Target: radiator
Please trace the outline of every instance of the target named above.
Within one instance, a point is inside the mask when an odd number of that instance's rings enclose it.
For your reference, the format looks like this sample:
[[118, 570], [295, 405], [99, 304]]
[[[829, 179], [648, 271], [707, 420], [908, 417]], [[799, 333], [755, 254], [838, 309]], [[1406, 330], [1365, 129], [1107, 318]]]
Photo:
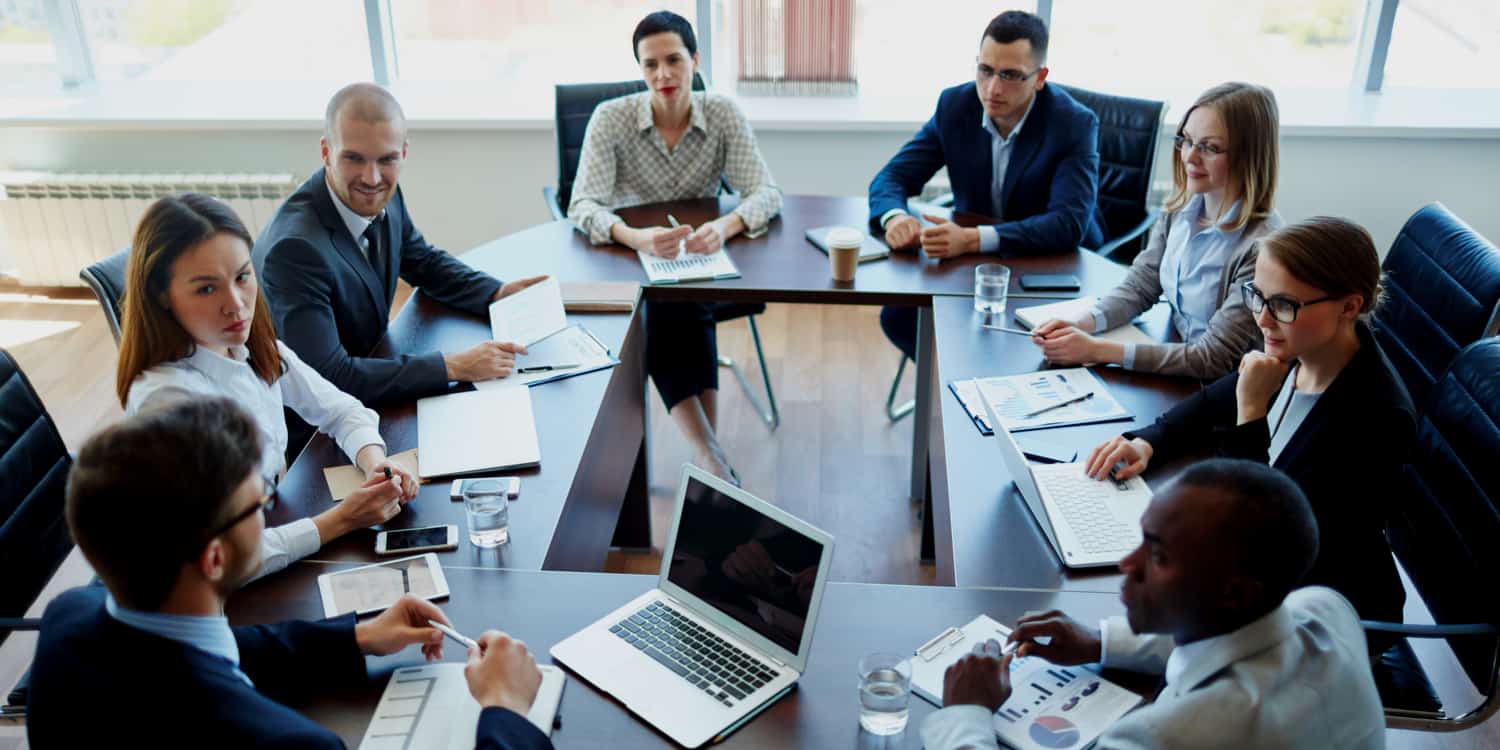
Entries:
[[79, 272], [88, 265], [129, 245], [140, 215], [158, 197], [189, 191], [209, 194], [228, 203], [255, 237], [270, 220], [280, 204], [299, 184], [291, 174], [75, 174], [39, 172], [0, 172], [0, 273], [26, 286], [80, 286]]

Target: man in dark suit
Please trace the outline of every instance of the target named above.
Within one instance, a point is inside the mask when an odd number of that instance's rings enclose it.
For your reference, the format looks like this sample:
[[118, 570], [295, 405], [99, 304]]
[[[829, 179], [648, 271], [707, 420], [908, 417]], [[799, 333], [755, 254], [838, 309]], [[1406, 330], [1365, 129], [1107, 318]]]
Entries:
[[465, 351], [379, 358], [367, 356], [386, 331], [398, 277], [443, 302], [476, 315], [487, 315], [488, 304], [546, 278], [538, 277], [504, 284], [431, 245], [415, 225], [397, 183], [407, 152], [406, 123], [398, 101], [376, 84], [356, 83], [339, 90], [328, 103], [321, 146], [323, 165], [282, 205], [254, 248], [254, 257], [280, 337], [303, 359], [339, 388], [368, 404], [412, 399], [444, 391], [450, 381], [472, 382], [510, 375], [516, 354], [525, 350], [514, 343], [487, 341]]
[[[65, 591], [47, 607], [32, 672], [28, 740], [36, 749], [141, 744], [153, 747], [292, 748], [343, 748], [340, 738], [282, 703], [366, 682], [365, 655], [389, 655], [417, 643], [429, 659], [442, 658], [442, 635], [427, 619], [448, 622], [437, 606], [409, 595], [378, 616], [360, 623], [352, 614], [329, 620], [231, 628], [223, 614], [225, 599], [259, 568], [262, 510], [274, 502], [274, 492], [257, 473], [261, 442], [254, 422], [228, 399], [205, 399], [129, 419], [92, 437], [80, 452], [68, 479], [66, 514], [70, 532], [104, 584]], [[549, 739], [525, 718], [542, 678], [525, 646], [491, 630], [470, 653], [466, 676], [471, 692], [483, 707], [475, 733], [478, 748], [550, 749]]]
[[[928, 257], [947, 258], [978, 252], [1006, 255], [1029, 255], [1099, 246], [1105, 238], [1094, 214], [1098, 185], [1098, 117], [1061, 90], [1046, 86], [1048, 30], [1038, 17], [1021, 11], [1006, 11], [991, 21], [981, 39], [975, 81], [943, 90], [933, 116], [876, 175], [868, 188], [871, 232], [882, 231], [891, 249], [921, 249]], [[907, 210], [907, 202], [941, 168], [946, 166], [957, 210], [1000, 218], [995, 225], [966, 228], [936, 216], [924, 216], [932, 225], [924, 228]], [[888, 337], [909, 356], [915, 358], [915, 308], [883, 308], [881, 321]]]

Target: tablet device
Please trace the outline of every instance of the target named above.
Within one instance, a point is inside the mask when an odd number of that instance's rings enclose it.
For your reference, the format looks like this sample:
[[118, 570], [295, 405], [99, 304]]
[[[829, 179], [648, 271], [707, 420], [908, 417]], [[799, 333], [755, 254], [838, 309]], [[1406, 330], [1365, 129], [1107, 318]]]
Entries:
[[419, 555], [320, 575], [317, 580], [326, 617], [335, 617], [350, 612], [362, 615], [378, 612], [392, 605], [402, 596], [408, 593], [430, 600], [446, 598], [449, 594], [448, 585], [435, 553]]

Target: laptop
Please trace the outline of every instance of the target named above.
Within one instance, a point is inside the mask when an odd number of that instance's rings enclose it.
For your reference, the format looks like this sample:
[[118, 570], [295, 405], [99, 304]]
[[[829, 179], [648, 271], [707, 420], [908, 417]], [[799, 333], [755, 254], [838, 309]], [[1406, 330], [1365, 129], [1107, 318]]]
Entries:
[[1093, 479], [1086, 474], [1084, 462], [1057, 463], [1038, 465], [1029, 464], [1014, 437], [996, 418], [987, 399], [980, 399], [999, 446], [1003, 463], [1050, 544], [1067, 568], [1113, 567], [1141, 543], [1140, 520], [1152, 496], [1151, 490], [1138, 475], [1122, 481]]
[[657, 586], [551, 648], [550, 655], [682, 746], [697, 747], [724, 737], [791, 690], [805, 669], [831, 561], [832, 536], [693, 466], [684, 467]]

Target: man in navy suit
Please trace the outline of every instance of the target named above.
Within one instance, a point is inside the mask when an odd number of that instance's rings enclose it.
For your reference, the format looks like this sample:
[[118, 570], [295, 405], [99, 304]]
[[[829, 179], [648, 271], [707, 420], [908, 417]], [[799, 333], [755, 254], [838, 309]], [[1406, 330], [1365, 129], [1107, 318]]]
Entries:
[[472, 382], [510, 375], [516, 354], [525, 350], [514, 343], [487, 341], [464, 351], [379, 358], [368, 356], [386, 331], [398, 277], [440, 301], [476, 315], [487, 315], [488, 304], [546, 278], [538, 277], [504, 284], [431, 245], [415, 226], [397, 182], [407, 156], [406, 121], [398, 102], [388, 91], [374, 84], [357, 82], [335, 93], [326, 110], [321, 149], [323, 165], [282, 205], [254, 248], [254, 257], [281, 340], [333, 384], [367, 404], [408, 400], [445, 391], [450, 381]]
[[[428, 659], [442, 658], [443, 635], [427, 621], [448, 622], [437, 606], [409, 595], [375, 618], [358, 623], [352, 614], [324, 621], [231, 627], [222, 612], [226, 598], [259, 569], [262, 510], [274, 503], [274, 489], [257, 474], [261, 442], [256, 424], [228, 399], [205, 399], [131, 418], [100, 433], [84, 444], [69, 474], [65, 511], [70, 533], [104, 584], [65, 591], [46, 608], [32, 674], [28, 735], [32, 748], [90, 748], [137, 744], [154, 747], [281, 748], [342, 748], [341, 738], [283, 704], [366, 683], [365, 655], [390, 655], [416, 643]], [[550, 749], [550, 739], [525, 718], [542, 678], [525, 645], [490, 630], [469, 653], [465, 679], [482, 708], [476, 732], [477, 748]]]
[[[1046, 86], [1048, 30], [1036, 15], [1009, 10], [992, 19], [981, 39], [975, 81], [943, 90], [934, 115], [873, 179], [868, 189], [871, 232], [882, 231], [891, 249], [921, 249], [928, 257], [949, 258], [966, 254], [1031, 255], [1099, 246], [1105, 237], [1094, 215], [1098, 186], [1098, 118], [1062, 90]], [[957, 210], [1000, 218], [998, 224], [966, 228], [935, 216], [924, 216], [932, 225], [924, 228], [906, 209], [906, 203], [941, 168], [946, 166]], [[883, 308], [881, 320], [888, 337], [910, 357], [915, 358], [916, 308]]]

